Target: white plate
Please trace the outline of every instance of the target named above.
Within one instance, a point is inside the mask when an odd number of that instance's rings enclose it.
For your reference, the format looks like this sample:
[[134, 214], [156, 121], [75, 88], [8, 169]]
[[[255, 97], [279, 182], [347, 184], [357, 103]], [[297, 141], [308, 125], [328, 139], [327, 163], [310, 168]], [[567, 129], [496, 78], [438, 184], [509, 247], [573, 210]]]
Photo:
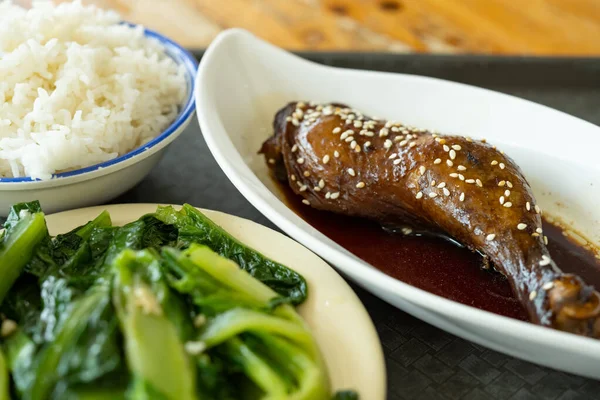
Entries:
[[451, 301], [416, 288], [388, 276], [359, 259], [307, 224], [283, 203], [268, 174], [263, 158], [256, 153], [261, 144], [272, 132], [271, 126], [275, 112], [289, 101], [304, 100], [323, 102], [341, 101], [370, 114], [448, 133], [460, 133], [477, 138], [485, 137], [512, 156], [525, 172], [543, 209], [568, 221], [573, 221], [576, 228], [597, 243], [600, 242], [600, 208], [596, 206], [600, 193], [600, 165], [597, 154], [600, 143], [600, 129], [592, 124], [534, 103], [476, 87], [426, 77], [331, 68], [308, 62], [264, 42], [242, 30], [230, 30], [217, 37], [202, 59], [196, 83], [197, 114], [204, 137], [217, 162], [241, 193], [266, 216], [286, 232], [334, 265], [342, 272], [374, 294], [421, 319], [469, 340], [522, 359], [590, 377], [600, 378], [600, 341], [584, 338], [500, 316]]
[[[315, 255], [299, 244], [277, 232], [248, 220], [215, 211], [201, 210], [211, 219], [243, 243], [270, 258], [286, 265], [303, 275], [307, 282], [309, 293], [306, 301], [299, 308], [300, 313], [309, 325], [315, 336], [325, 359], [334, 390], [354, 388], [365, 400], [381, 400], [385, 399], [386, 381], [385, 368], [382, 351], [377, 334], [370, 318], [357, 296], [342, 278], [328, 265]], [[110, 213], [113, 224], [120, 226], [137, 219], [143, 215], [156, 211], [157, 204], [124, 204], [86, 208], [58, 213], [47, 216], [48, 229], [52, 235], [66, 232], [91, 220], [105, 209]]]

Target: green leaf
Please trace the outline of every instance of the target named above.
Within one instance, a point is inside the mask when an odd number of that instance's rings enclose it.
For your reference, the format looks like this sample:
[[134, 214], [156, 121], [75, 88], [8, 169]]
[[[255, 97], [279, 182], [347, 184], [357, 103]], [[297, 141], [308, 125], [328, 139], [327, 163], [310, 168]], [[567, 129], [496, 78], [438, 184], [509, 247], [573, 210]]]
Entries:
[[195, 387], [195, 373], [192, 362], [185, 352], [181, 336], [186, 330], [175, 325], [183, 323], [183, 317], [173, 318], [173, 314], [185, 315], [184, 309], [177, 310], [181, 303], [173, 303], [174, 298], [162, 274], [159, 261], [153, 253], [147, 250], [136, 252], [127, 249], [114, 258], [113, 268], [116, 273], [114, 302], [125, 339], [125, 347], [127, 362], [134, 378], [134, 384], [128, 396], [133, 399], [162, 398], [169, 400], [196, 400]]
[[155, 214], [157, 218], [167, 224], [174, 225], [179, 231], [179, 247], [188, 247], [193, 243], [206, 245], [218, 254], [235, 262], [240, 267], [284, 297], [290, 300], [292, 304], [298, 305], [306, 299], [307, 293], [307, 283], [301, 275], [283, 265], [269, 259], [260, 253], [244, 245], [195, 208], [186, 203], [180, 211], [176, 211], [173, 207], [159, 207]]

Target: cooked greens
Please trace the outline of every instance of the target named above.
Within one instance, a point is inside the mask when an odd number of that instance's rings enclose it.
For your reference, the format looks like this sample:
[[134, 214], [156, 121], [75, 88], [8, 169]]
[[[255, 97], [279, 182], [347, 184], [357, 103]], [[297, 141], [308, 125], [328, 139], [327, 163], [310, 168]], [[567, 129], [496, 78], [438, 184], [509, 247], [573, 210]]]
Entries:
[[306, 282], [301, 275], [249, 248], [234, 238], [196, 209], [186, 204], [179, 212], [171, 207], [164, 207], [122, 227], [113, 227], [109, 214], [105, 212], [86, 224], [53, 238], [49, 234], [38, 202], [14, 205], [0, 237], [0, 319], [2, 331], [0, 351], [0, 399], [65, 399], [69, 400], [136, 399], [192, 400], [275, 399], [319, 400], [358, 398], [352, 393], [340, 393], [332, 397], [327, 371], [314, 338], [293, 306], [302, 303], [307, 295]]

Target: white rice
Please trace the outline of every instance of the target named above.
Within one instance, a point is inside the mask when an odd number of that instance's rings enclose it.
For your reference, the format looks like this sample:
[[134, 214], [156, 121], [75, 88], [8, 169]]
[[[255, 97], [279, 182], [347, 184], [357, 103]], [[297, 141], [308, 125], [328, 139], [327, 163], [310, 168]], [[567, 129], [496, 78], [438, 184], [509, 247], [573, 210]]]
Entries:
[[167, 56], [158, 42], [144, 37], [142, 27], [131, 27], [121, 24], [119, 15], [90, 6], [83, 6], [79, 1], [57, 5], [47, 2], [34, 2], [33, 7], [27, 10], [5, 0], [0, 0], [0, 176], [49, 179], [53, 173], [81, 168], [103, 162], [124, 154], [157, 136], [173, 121], [187, 92], [184, 69]]

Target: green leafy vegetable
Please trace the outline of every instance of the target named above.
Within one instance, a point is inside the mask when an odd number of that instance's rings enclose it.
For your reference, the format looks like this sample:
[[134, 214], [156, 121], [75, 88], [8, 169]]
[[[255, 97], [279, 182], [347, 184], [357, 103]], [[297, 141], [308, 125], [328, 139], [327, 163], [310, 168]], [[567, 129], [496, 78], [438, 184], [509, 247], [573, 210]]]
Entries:
[[[16, 204], [12, 207], [0, 239], [0, 321], [6, 325], [0, 340], [0, 400], [9, 397], [30, 400], [106, 400], [110, 399], [205, 400], [328, 400], [332, 398], [326, 369], [317, 345], [308, 328], [293, 306], [305, 300], [307, 293], [306, 282], [301, 275], [245, 246], [193, 207], [185, 205], [180, 212], [166, 206], [122, 227], [113, 227], [109, 213], [104, 212], [88, 223], [55, 237], [50, 237], [38, 202]], [[351, 392], [336, 394], [338, 400], [355, 400]]]
[[192, 206], [185, 204], [179, 212], [172, 207], [159, 207], [155, 215], [160, 220], [167, 224], [175, 226], [179, 232], [178, 238], [180, 247], [189, 247], [192, 243], [206, 245], [220, 255], [233, 261], [255, 278], [268, 286], [293, 304], [301, 304], [307, 296], [307, 287], [306, 282], [302, 276], [288, 268], [267, 258], [258, 252], [244, 245]]
[[9, 373], [7, 363], [4, 355], [1, 349], [0, 352], [0, 399], [7, 400], [10, 398], [9, 389], [10, 386], [9, 381]]
[[[172, 303], [173, 297], [162, 275], [159, 261], [148, 249], [137, 253], [126, 249], [115, 258], [114, 267], [116, 275], [115, 288], [115, 304], [125, 339], [125, 348], [128, 364], [134, 378], [134, 384], [130, 393], [130, 398], [137, 399], [154, 398], [158, 397], [171, 400], [181, 400], [196, 399], [195, 386], [195, 374], [192, 361], [186, 354], [180, 335], [184, 329], [178, 329], [173, 321], [173, 313], [181, 316], [184, 312], [178, 303]], [[183, 318], [176, 317], [176, 323], [182, 323]]]
[[5, 226], [6, 231], [0, 244], [0, 304], [10, 288], [19, 276], [21, 272], [31, 257], [35, 248], [47, 235], [47, 231], [43, 213], [37, 212], [32, 214], [24, 209], [17, 214], [14, 207]]

